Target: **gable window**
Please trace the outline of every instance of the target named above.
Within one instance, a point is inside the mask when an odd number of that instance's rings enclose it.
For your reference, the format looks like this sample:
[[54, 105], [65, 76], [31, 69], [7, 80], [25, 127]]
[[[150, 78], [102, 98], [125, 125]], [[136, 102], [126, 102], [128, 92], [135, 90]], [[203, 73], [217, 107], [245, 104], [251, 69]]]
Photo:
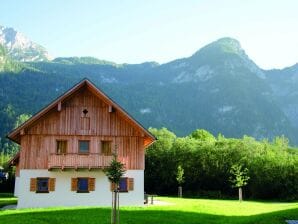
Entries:
[[90, 141], [88, 140], [79, 140], [79, 153], [83, 153], [88, 154], [89, 152]]
[[111, 144], [112, 146], [111, 141], [101, 141], [101, 154], [105, 156], [108, 156], [112, 155], [112, 149]]
[[80, 193], [87, 193], [89, 192], [88, 187], [88, 179], [90, 178], [78, 178], [77, 181], [77, 192]]
[[66, 154], [67, 150], [67, 141], [65, 140], [57, 140], [56, 143], [56, 154]]
[[49, 193], [49, 178], [37, 178], [37, 188], [36, 192], [39, 193]]

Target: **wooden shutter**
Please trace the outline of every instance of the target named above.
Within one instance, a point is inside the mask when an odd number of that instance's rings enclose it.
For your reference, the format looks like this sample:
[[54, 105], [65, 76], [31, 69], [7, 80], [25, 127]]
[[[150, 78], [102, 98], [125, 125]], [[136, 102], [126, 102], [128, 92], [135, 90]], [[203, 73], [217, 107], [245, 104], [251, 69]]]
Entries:
[[77, 180], [78, 182], [77, 178], [71, 178], [71, 191], [77, 191]]
[[56, 178], [49, 178], [49, 191], [55, 191], [55, 186]]
[[134, 189], [134, 178], [127, 178], [127, 185], [128, 191], [133, 191]]
[[35, 192], [37, 189], [37, 179], [35, 178], [30, 178], [30, 190], [31, 192]]
[[88, 191], [95, 191], [95, 178], [89, 178], [88, 181]]
[[110, 190], [113, 191], [116, 189], [116, 184], [111, 182], [110, 183]]

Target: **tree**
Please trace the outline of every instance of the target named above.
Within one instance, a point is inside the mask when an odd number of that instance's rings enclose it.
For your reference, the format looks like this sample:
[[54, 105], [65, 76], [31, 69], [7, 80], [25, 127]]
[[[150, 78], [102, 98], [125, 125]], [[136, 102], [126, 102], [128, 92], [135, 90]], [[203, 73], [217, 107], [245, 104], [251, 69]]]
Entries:
[[190, 136], [191, 137], [198, 140], [206, 142], [215, 142], [216, 139], [215, 138], [211, 133], [203, 129], [196, 129], [198, 130], [193, 131]]
[[250, 178], [248, 175], [248, 169], [246, 168], [243, 169], [241, 165], [237, 164], [232, 166], [230, 170], [230, 174], [231, 174], [230, 180], [231, 182], [233, 187], [238, 188], [239, 198], [240, 203], [243, 199], [242, 191], [242, 187], [246, 186]]
[[181, 199], [182, 195], [182, 186], [181, 186], [184, 182], [184, 170], [181, 165], [178, 165], [177, 170], [177, 174], [176, 179], [178, 183], [179, 187], [178, 185], [178, 197], [180, 197]]
[[29, 114], [20, 114], [16, 119], [14, 126], [14, 128], [16, 128], [22, 124], [30, 118], [31, 118], [31, 115]]
[[[175, 186], [173, 189], [172, 193], [176, 192], [176, 181], [175, 179], [177, 166], [177, 162], [173, 158], [172, 148], [174, 143], [176, 139], [176, 135], [165, 128], [159, 129], [149, 128], [149, 130], [158, 140], [153, 144], [146, 150], [145, 163], [145, 189], [147, 193], [156, 194], [168, 193], [168, 191], [171, 186]], [[163, 182], [161, 185], [161, 181]]]
[[119, 185], [120, 180], [124, 173], [125, 173], [124, 164], [119, 161], [118, 161], [116, 152], [113, 154], [113, 158], [111, 162], [109, 167], [107, 167], [104, 171], [105, 173], [112, 185], [112, 210], [111, 223], [114, 224], [119, 223], [119, 195], [118, 191]]

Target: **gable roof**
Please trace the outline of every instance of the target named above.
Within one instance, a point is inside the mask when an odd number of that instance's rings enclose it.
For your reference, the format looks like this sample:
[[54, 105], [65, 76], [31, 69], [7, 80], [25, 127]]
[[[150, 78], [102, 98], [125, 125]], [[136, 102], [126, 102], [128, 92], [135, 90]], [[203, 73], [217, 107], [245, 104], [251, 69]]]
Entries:
[[120, 112], [129, 122], [135, 126], [145, 134], [145, 136], [149, 138], [149, 143], [147, 146], [154, 142], [157, 139], [137, 121], [131, 116], [121, 107], [104, 93], [103, 91], [98, 88], [89, 80], [85, 78], [67, 91], [48, 105], [42, 109], [21, 125], [12, 131], [6, 137], [20, 145], [20, 139], [21, 131], [31, 126], [31, 125], [42, 117], [51, 110], [56, 107], [58, 107], [58, 104], [66, 100], [72, 96], [79, 90], [84, 87], [86, 87], [94, 94], [106, 103], [114, 108]]

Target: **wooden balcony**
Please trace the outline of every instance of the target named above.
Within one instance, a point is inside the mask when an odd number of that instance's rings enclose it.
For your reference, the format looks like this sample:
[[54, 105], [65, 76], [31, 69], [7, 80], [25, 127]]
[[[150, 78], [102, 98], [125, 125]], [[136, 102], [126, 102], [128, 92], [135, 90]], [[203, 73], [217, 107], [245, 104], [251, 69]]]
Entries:
[[48, 161], [48, 168], [49, 170], [56, 169], [84, 169], [101, 169], [109, 166], [110, 163], [112, 159], [112, 156], [106, 156], [96, 153], [91, 153], [89, 154], [58, 154], [50, 154]]

